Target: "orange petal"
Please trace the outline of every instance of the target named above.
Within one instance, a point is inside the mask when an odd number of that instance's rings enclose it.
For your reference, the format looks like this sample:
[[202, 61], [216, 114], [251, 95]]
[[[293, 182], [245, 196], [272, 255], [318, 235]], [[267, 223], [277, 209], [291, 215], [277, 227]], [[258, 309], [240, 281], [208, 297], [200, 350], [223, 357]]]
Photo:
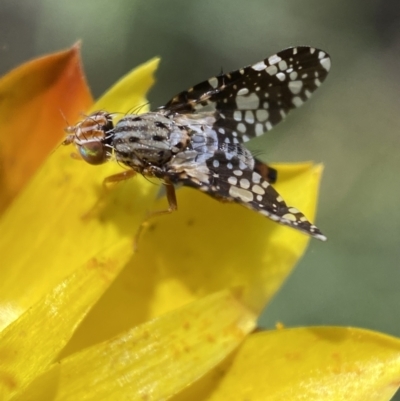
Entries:
[[256, 317], [229, 292], [223, 291], [188, 305], [183, 308], [132, 329], [113, 339], [86, 349], [63, 360], [53, 367], [13, 400], [51, 400], [55, 401], [80, 400], [164, 400], [172, 396], [203, 375], [227, 356], [245, 337], [255, 327]]
[[132, 254], [130, 241], [124, 243], [107, 250], [106, 256], [100, 254], [91, 259], [87, 263], [65, 279], [43, 298], [0, 334], [0, 399], [4, 399], [22, 388], [48, 368], [73, 334], [76, 327], [92, 306], [104, 292]]
[[281, 330], [259, 333], [249, 336], [236, 354], [183, 394], [173, 401], [194, 400], [258, 400], [279, 401], [283, 400], [304, 401], [389, 401], [400, 385], [400, 339], [361, 329], [333, 327], [318, 327]]
[[2, 127], [0, 133], [0, 214], [28, 181], [39, 166], [64, 135], [63, 130], [66, 124], [63, 114], [68, 121], [75, 121], [81, 112], [87, 110], [93, 102], [81, 68], [79, 46], [75, 46], [69, 50], [49, 55], [29, 62], [15, 69], [0, 79], [0, 119]]

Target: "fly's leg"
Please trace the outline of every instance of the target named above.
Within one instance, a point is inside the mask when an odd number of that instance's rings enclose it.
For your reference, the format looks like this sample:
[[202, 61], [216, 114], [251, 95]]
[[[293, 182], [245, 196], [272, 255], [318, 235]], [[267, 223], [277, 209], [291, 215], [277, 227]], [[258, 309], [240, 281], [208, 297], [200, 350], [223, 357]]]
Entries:
[[169, 180], [165, 179], [164, 181], [164, 185], [166, 190], [166, 195], [169, 207], [166, 209], [155, 211], [150, 212], [147, 217], [146, 221], [156, 216], [166, 214], [172, 213], [172, 212], [177, 210], [177, 203], [176, 194], [174, 186]]
[[110, 187], [110, 184], [112, 184], [127, 180], [135, 176], [136, 172], [133, 170], [125, 170], [125, 171], [106, 177], [103, 181], [103, 186], [107, 191]]
[[105, 195], [112, 189], [113, 185], [119, 182], [127, 180], [131, 178], [136, 175], [136, 172], [132, 170], [127, 170], [104, 178], [102, 185], [104, 192], [98, 198], [96, 202], [89, 211], [85, 213], [82, 217], [82, 219], [89, 219], [97, 215], [99, 210], [100, 210], [104, 200]]
[[140, 237], [144, 229], [148, 227], [151, 219], [158, 216], [171, 213], [177, 210], [177, 202], [175, 189], [173, 183], [168, 179], [164, 179], [164, 184], [166, 191], [166, 195], [169, 207], [168, 209], [160, 210], [149, 212], [145, 219], [141, 224], [135, 236], [134, 243], [134, 247], [135, 251], [137, 250]]

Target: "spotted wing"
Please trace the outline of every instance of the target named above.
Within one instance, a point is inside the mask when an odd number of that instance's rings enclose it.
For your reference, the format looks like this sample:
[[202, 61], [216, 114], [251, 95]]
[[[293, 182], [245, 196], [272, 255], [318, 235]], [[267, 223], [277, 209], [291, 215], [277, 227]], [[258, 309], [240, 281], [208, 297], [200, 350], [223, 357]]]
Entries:
[[328, 54], [321, 50], [309, 47], [294, 47], [282, 51], [260, 62], [229, 73], [213, 77], [177, 95], [161, 108], [172, 113], [185, 114], [210, 112], [213, 117], [213, 128], [216, 132], [225, 135], [226, 142], [236, 143], [245, 142], [256, 136], [260, 136], [281, 121], [291, 110], [301, 106], [324, 81], [330, 68], [330, 59]]
[[214, 155], [207, 160], [203, 168], [189, 169], [185, 171], [185, 178], [180, 180], [184, 185], [196, 188], [221, 201], [236, 202], [265, 216], [278, 223], [292, 227], [320, 240], [326, 241], [326, 237], [322, 233], [314, 224], [310, 223], [306, 217], [300, 211], [293, 207], [287, 205], [284, 200], [268, 181], [264, 176], [263, 172], [268, 171], [268, 166], [261, 167], [261, 162], [256, 161], [254, 168], [244, 167], [242, 162], [237, 158], [232, 158], [228, 159], [225, 152], [217, 151]]

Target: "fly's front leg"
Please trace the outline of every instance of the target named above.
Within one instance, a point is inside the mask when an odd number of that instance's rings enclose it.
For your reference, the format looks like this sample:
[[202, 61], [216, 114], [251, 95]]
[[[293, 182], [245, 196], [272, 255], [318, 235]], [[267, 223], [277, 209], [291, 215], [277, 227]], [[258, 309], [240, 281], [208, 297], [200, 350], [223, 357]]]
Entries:
[[103, 181], [103, 188], [104, 188], [108, 190], [110, 188], [110, 184], [118, 183], [119, 182], [130, 179], [136, 175], [136, 172], [133, 170], [125, 170], [125, 171], [106, 177]]
[[91, 209], [82, 216], [83, 219], [88, 219], [93, 217], [97, 215], [98, 211], [100, 210], [106, 194], [114, 186], [111, 184], [115, 184], [119, 182], [127, 180], [131, 178], [137, 174], [134, 170], [127, 170], [120, 173], [115, 174], [107, 177], [103, 179], [102, 186], [104, 191], [98, 198], [96, 202]]
[[139, 240], [142, 233], [145, 228], [149, 226], [150, 220], [155, 217], [160, 215], [169, 214], [177, 210], [177, 205], [176, 194], [174, 186], [172, 182], [168, 179], [164, 179], [164, 184], [166, 191], [166, 195], [169, 207], [163, 210], [153, 211], [148, 214], [146, 218], [141, 224], [136, 234], [134, 242], [134, 249], [137, 250]]

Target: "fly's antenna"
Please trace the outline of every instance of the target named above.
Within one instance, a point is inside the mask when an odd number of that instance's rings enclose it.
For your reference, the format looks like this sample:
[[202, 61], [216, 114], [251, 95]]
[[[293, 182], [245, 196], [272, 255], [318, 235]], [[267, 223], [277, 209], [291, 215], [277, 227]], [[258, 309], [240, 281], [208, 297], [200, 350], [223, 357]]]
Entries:
[[69, 123], [65, 115], [61, 109], [59, 109], [59, 111], [66, 125], [66, 126], [64, 129], [64, 131], [67, 135], [65, 139], [61, 142], [57, 144], [57, 146], [50, 152], [50, 156], [51, 155], [57, 151], [60, 146], [64, 145], [68, 145], [73, 142], [73, 136], [72, 127]]
[[150, 104], [150, 102], [147, 102], [137, 107], [137, 113], [135, 114], [139, 114], [144, 107]]
[[112, 112], [108, 113], [112, 118], [115, 116], [120, 115], [124, 115], [122, 116], [126, 115], [126, 113], [120, 112], [114, 111], [116, 112]]
[[61, 109], [59, 109], [59, 111], [61, 115], [67, 126], [68, 127], [70, 127], [71, 126], [68, 121], [65, 115]]

